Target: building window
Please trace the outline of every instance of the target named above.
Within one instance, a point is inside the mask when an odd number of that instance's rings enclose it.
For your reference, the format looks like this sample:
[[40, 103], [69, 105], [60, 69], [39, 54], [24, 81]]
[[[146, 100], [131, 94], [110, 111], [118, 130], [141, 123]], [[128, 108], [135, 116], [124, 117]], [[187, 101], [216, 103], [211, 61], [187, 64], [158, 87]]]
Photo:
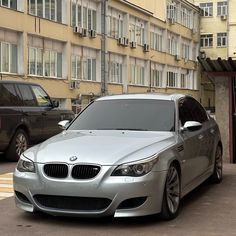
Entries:
[[173, 88], [177, 87], [177, 83], [178, 73], [173, 72], [169, 71], [167, 73], [167, 87], [173, 87]]
[[153, 26], [152, 30], [151, 28], [150, 37], [150, 48], [157, 51], [163, 51], [163, 30], [157, 27]]
[[75, 80], [83, 80], [92, 81], [96, 81], [96, 59], [94, 58], [86, 58], [76, 55], [72, 55], [72, 79]]
[[200, 42], [200, 46], [203, 47], [207, 48], [208, 47], [213, 47], [213, 34], [207, 34], [205, 35], [201, 35]]
[[110, 65], [110, 71], [109, 82], [113, 83], [117, 83], [122, 84], [122, 64], [121, 64], [117, 62], [111, 62]]
[[151, 69], [151, 83], [152, 87], [162, 87], [162, 71], [156, 70], [158, 69]]
[[190, 55], [191, 45], [190, 47], [191, 43], [189, 40], [182, 39], [182, 43], [181, 48], [182, 58], [186, 59], [190, 59]]
[[129, 32], [129, 38], [131, 42], [135, 42], [139, 45], [143, 46], [144, 45], [145, 37], [145, 28], [144, 30], [145, 25], [144, 21], [143, 21], [139, 19], [134, 17], [130, 17]]
[[192, 28], [192, 19], [193, 21], [192, 17], [193, 18], [191, 10], [190, 10], [186, 8], [182, 7], [181, 10], [181, 24], [182, 24], [187, 27], [190, 28]]
[[144, 86], [145, 84], [145, 61], [136, 59], [137, 58], [131, 58], [130, 61], [130, 75], [131, 81], [130, 79], [130, 84], [135, 85], [139, 85]]
[[62, 22], [62, 0], [29, 0], [28, 3], [28, 10], [29, 14], [48, 19], [53, 21]]
[[224, 2], [218, 2], [217, 5], [217, 14], [218, 16], [222, 16], [227, 15], [227, 9], [228, 5], [227, 7], [227, 1], [222, 1]]
[[211, 2], [209, 3], [200, 3], [200, 7], [202, 10], [202, 11], [201, 15], [205, 17], [213, 16], [213, 3]]
[[120, 12], [112, 8], [109, 8], [108, 11], [107, 26], [108, 30], [108, 34], [110, 37], [118, 39], [119, 38], [124, 36], [123, 30], [124, 26], [123, 14]]
[[43, 49], [35, 48], [29, 48], [28, 63], [28, 74], [31, 75], [36, 75], [43, 76]]
[[17, 61], [18, 63], [17, 57], [18, 59], [17, 50], [17, 45], [15, 44], [8, 43], [4, 42], [0, 42], [0, 72], [13, 73], [17, 73]]
[[187, 75], [185, 74], [181, 74], [181, 78], [180, 85], [181, 88], [186, 89], [187, 87]]
[[168, 38], [168, 48], [167, 52], [172, 55], [177, 55], [178, 53], [178, 36], [176, 35], [172, 35], [174, 34], [169, 33]]
[[96, 30], [97, 28], [97, 18], [96, 3], [90, 2], [89, 3], [85, 1], [81, 3], [76, 2], [78, 1], [73, 1], [72, 4], [72, 26], [76, 26], [84, 28], [90, 30]]
[[226, 47], [227, 45], [227, 33], [217, 33], [217, 46], [220, 47]]
[[0, 5], [6, 7], [17, 10], [17, 0], [0, 0]]
[[28, 74], [31, 75], [41, 76], [57, 78], [61, 78], [62, 76], [62, 53], [50, 50], [44, 50], [40, 48], [37, 48], [29, 47], [28, 62]]
[[177, 23], [178, 19], [178, 7], [176, 3], [172, 1], [169, 1], [167, 4], [167, 18], [173, 21], [176, 21]]

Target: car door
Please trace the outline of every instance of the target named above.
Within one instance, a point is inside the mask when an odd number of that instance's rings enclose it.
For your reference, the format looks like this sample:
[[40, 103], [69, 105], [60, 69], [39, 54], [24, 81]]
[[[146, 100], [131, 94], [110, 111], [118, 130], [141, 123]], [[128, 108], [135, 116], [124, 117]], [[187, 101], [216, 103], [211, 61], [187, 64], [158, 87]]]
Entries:
[[20, 107], [21, 103], [19, 95], [15, 89], [14, 84], [15, 83], [0, 83], [0, 96], [1, 94], [0, 103], [0, 151], [5, 151], [9, 145], [12, 137], [21, 121], [21, 109]]
[[41, 108], [42, 114], [43, 127], [42, 129], [43, 131], [42, 136], [43, 134], [43, 139], [46, 139], [60, 132], [61, 131], [58, 126], [58, 123], [61, 119], [60, 115], [60, 111], [56, 108], [53, 105], [48, 94], [44, 91], [42, 87], [38, 85], [32, 85], [32, 89], [37, 101], [39, 107]]
[[191, 104], [187, 98], [186, 98], [179, 100], [179, 122], [180, 130], [179, 134], [182, 141], [182, 146], [181, 151], [183, 148], [183, 152], [184, 154], [180, 157], [182, 158], [181, 163], [182, 161], [182, 186], [185, 187], [195, 179], [198, 173], [197, 169], [195, 166], [198, 161], [199, 151], [200, 147], [199, 136], [201, 134], [199, 130], [194, 131], [184, 130], [186, 131], [181, 131], [181, 127], [183, 127], [185, 123], [185, 122], [194, 120], [194, 118], [191, 111]]
[[38, 106], [29, 84], [17, 84], [16, 87], [19, 91], [21, 97], [23, 101], [23, 105], [21, 106], [22, 118], [22, 123], [28, 128], [30, 136], [30, 140], [31, 144], [37, 143], [41, 141], [42, 139], [42, 121], [43, 123], [42, 117], [42, 113], [40, 107]]

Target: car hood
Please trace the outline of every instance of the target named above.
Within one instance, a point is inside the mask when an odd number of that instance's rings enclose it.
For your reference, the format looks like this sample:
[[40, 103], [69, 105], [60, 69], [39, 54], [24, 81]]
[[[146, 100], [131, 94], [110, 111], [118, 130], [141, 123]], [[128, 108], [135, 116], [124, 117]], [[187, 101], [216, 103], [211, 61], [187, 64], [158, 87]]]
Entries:
[[[32, 148], [27, 150], [24, 154], [25, 156], [35, 162], [41, 163], [52, 162], [63, 162], [71, 164], [80, 163], [96, 163], [102, 165], [118, 165], [124, 163], [143, 159], [160, 152], [175, 143], [175, 135], [171, 132], [152, 132], [130, 131], [63, 131], [63, 132]], [[76, 161], [70, 161], [70, 157], [77, 157]]]

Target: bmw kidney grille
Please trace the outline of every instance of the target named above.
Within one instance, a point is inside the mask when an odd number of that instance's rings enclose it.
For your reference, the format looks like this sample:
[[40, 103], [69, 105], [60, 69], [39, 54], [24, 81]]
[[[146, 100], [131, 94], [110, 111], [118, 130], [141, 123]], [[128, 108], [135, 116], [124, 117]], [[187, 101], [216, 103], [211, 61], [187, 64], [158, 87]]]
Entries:
[[[100, 171], [101, 167], [100, 166], [92, 165], [74, 165], [71, 172], [71, 177], [75, 179], [90, 179], [96, 177]], [[69, 169], [68, 165], [64, 164], [47, 164], [45, 165], [44, 166], [44, 172], [48, 177], [57, 178], [65, 178], [67, 177], [69, 173]]]

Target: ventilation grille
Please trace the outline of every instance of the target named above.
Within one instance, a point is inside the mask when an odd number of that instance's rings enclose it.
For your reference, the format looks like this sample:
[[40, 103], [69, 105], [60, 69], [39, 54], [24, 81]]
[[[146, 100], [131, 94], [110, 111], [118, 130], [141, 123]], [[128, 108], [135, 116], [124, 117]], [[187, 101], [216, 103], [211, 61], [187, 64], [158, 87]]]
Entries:
[[99, 166], [91, 165], [77, 165], [73, 167], [72, 172], [71, 174], [74, 179], [90, 179], [96, 177], [100, 170], [100, 168]]
[[79, 197], [64, 196], [44, 195], [34, 195], [34, 198], [36, 202], [40, 205], [44, 207], [57, 209], [60, 210], [91, 211], [95, 210], [93, 211], [103, 210], [107, 208], [110, 204], [112, 200], [105, 198], [99, 198]]

